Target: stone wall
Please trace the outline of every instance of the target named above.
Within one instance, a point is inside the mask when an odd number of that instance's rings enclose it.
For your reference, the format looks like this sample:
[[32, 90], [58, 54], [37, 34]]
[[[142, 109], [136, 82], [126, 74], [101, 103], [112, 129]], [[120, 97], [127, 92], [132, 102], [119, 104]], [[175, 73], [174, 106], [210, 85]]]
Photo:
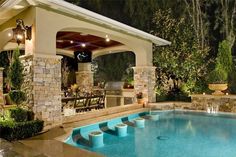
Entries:
[[90, 61], [89, 63], [78, 63], [78, 72], [76, 74], [76, 83], [79, 87], [79, 89], [85, 92], [91, 92], [93, 88], [94, 81], [93, 80], [93, 74], [91, 66], [91, 65]]
[[76, 83], [79, 87], [79, 89], [84, 90], [82, 91], [88, 92], [92, 91], [93, 85], [93, 72], [89, 71], [78, 71], [80, 72], [76, 72]]
[[144, 96], [144, 98], [148, 100], [148, 102], [155, 102], [156, 100], [155, 87], [156, 83], [155, 72], [155, 67], [134, 67], [134, 86], [135, 92], [136, 94], [140, 92], [142, 92]]
[[4, 104], [3, 91], [3, 68], [0, 68], [0, 110], [2, 108]]
[[28, 99], [27, 101], [29, 105], [35, 113], [36, 118], [41, 119], [45, 121], [45, 127], [50, 128], [61, 124], [62, 120], [61, 111], [61, 57], [57, 56], [25, 56], [21, 58], [24, 66], [24, 75], [25, 75], [23, 87], [27, 94]]
[[190, 102], [160, 102], [156, 103], [149, 103], [147, 107], [149, 107], [153, 109], [160, 110], [167, 110], [182, 109], [191, 109], [192, 107], [192, 103]]
[[214, 110], [222, 112], [236, 112], [236, 96], [234, 95], [224, 95], [220, 96], [210, 95], [192, 95], [192, 108], [196, 109], [197, 110], [205, 110], [205, 111], [209, 108], [214, 108]]

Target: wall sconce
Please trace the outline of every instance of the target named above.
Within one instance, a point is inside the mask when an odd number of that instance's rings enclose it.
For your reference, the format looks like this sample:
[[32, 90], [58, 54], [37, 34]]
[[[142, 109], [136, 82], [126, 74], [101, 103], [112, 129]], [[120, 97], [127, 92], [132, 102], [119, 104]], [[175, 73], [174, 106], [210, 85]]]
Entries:
[[17, 19], [16, 22], [17, 25], [16, 28], [11, 29], [13, 30], [13, 38], [18, 44], [19, 45], [24, 39], [29, 40], [31, 40], [31, 26], [26, 26], [24, 25], [24, 21], [21, 19]]

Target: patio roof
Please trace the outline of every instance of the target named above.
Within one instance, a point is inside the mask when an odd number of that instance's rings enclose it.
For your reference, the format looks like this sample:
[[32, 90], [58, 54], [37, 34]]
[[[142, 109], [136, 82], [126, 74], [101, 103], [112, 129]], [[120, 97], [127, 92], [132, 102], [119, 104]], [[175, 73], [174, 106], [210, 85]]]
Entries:
[[129, 26], [114, 20], [85, 9], [62, 0], [4, 0], [0, 1], [0, 25], [7, 21], [27, 8], [31, 6], [39, 6], [46, 7], [58, 12], [59, 11], [65, 14], [82, 18], [88, 21], [102, 25], [113, 30], [120, 31], [142, 39], [150, 41], [155, 44], [160, 46], [163, 45], [167, 45], [172, 44], [168, 41], [160, 38], [145, 32]]

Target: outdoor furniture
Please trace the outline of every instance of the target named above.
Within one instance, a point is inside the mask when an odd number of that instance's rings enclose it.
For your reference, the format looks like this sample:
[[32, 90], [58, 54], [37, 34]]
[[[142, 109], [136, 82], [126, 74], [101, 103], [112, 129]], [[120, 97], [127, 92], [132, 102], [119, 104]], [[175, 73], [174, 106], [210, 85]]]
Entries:
[[63, 97], [61, 100], [64, 105], [63, 104], [63, 108], [69, 103], [70, 103], [74, 106], [71, 106], [77, 111], [75, 112], [80, 112], [91, 111], [93, 109], [100, 109], [104, 108], [104, 102], [105, 96], [102, 94], [96, 95], [92, 93], [79, 93], [72, 97]]
[[96, 109], [100, 109], [104, 108], [104, 102], [105, 96], [103, 95], [94, 95], [92, 93], [88, 99], [89, 99], [88, 102], [89, 100], [88, 105], [89, 110]]

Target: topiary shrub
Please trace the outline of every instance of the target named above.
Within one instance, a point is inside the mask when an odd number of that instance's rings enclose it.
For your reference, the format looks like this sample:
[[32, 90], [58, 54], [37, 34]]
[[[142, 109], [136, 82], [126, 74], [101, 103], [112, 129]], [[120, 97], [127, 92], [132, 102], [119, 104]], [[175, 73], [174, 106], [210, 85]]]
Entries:
[[20, 61], [19, 57], [20, 55], [19, 48], [17, 48], [13, 53], [13, 60], [11, 65], [10, 66], [10, 71], [9, 76], [12, 87], [16, 90], [10, 91], [9, 95], [12, 101], [18, 106], [23, 103], [26, 99], [26, 96], [24, 92], [22, 90], [21, 92], [21, 87], [24, 80], [23, 75], [23, 65]]
[[217, 84], [226, 83], [228, 78], [228, 74], [227, 73], [223, 68], [219, 67], [216, 68], [212, 71], [209, 73], [208, 78], [208, 82], [211, 83]]
[[219, 45], [215, 68], [212, 72], [209, 73], [208, 78], [208, 82], [211, 83], [221, 84], [222, 83], [228, 83], [228, 76], [229, 74], [232, 70], [232, 63], [233, 65], [232, 58], [231, 49], [228, 41], [227, 40], [223, 40]]
[[9, 110], [10, 114], [10, 117], [16, 122], [24, 122], [28, 120], [28, 111], [18, 107], [16, 108], [14, 108]]
[[17, 107], [20, 103], [21, 105], [26, 99], [26, 95], [23, 91], [19, 90], [13, 90], [9, 92], [9, 95], [13, 103], [17, 104]]
[[32, 111], [27, 110], [27, 113], [28, 121], [30, 121], [34, 120], [34, 116], [35, 116], [34, 112]]
[[14, 89], [20, 90], [23, 82], [24, 81], [23, 74], [23, 65], [20, 61], [19, 57], [20, 55], [19, 48], [17, 48], [13, 53], [13, 61], [11, 65], [10, 66], [10, 71], [9, 76], [11, 84]]
[[31, 137], [35, 135], [43, 130], [44, 122], [40, 120], [35, 120], [33, 121], [22, 122], [4, 121], [0, 121], [0, 138], [3, 138], [10, 141], [15, 140], [23, 139], [26, 138]]

